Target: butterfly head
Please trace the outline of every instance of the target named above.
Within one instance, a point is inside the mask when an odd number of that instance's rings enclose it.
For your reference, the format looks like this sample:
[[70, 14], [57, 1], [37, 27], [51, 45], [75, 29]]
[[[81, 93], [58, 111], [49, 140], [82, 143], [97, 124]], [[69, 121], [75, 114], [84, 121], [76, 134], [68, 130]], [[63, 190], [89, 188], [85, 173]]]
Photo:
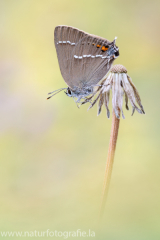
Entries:
[[116, 58], [119, 56], [119, 49], [115, 44], [117, 37], [114, 37], [116, 38], [112, 41], [114, 42], [111, 42], [110, 47], [108, 50], [108, 54], [111, 56], [115, 56], [113, 57]]

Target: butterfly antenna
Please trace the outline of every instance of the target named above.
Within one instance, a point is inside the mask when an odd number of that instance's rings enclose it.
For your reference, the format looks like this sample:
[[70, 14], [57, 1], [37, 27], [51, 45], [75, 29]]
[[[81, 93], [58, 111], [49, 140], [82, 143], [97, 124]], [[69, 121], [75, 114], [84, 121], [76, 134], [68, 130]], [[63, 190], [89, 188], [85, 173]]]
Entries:
[[[47, 94], [52, 94], [52, 95], [47, 98], [47, 100], [56, 95], [58, 93], [67, 88], [61, 88], [61, 89], [56, 90]], [[53, 94], [52, 94], [53, 93]]]
[[55, 90], [52, 92], [48, 93], [48, 95], [58, 91], [61, 90], [66, 89], [68, 88], [61, 88], [56, 90]]

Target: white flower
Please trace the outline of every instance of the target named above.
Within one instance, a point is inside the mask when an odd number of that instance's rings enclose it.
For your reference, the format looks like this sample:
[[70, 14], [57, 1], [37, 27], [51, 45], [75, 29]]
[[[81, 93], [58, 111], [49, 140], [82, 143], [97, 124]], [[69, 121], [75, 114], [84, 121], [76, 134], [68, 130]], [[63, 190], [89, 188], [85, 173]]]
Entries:
[[[99, 98], [98, 109], [98, 116], [101, 112], [101, 109], [104, 102], [105, 107], [106, 107], [108, 119], [110, 117], [110, 113], [108, 108], [110, 93], [111, 88], [112, 90], [112, 103], [113, 109], [117, 118], [120, 118], [120, 113], [122, 113], [122, 117], [124, 118], [123, 109], [122, 111], [123, 100], [123, 96], [125, 96], [125, 105], [127, 110], [129, 110], [128, 103], [128, 99], [129, 99], [132, 106], [132, 115], [134, 114], [135, 110], [136, 109], [139, 113], [144, 114], [145, 114], [138, 91], [137, 90], [131, 79], [128, 75], [127, 73], [127, 69], [123, 66], [119, 64], [112, 66], [112, 67], [109, 74], [107, 78], [103, 80], [102, 81], [100, 85], [97, 89], [92, 95], [92, 96], [86, 99], [83, 103], [85, 103], [93, 99], [97, 92], [99, 94], [98, 95], [94, 101], [91, 104], [89, 108], [93, 107], [98, 100]], [[136, 103], [138, 104], [139, 108], [137, 107]]]

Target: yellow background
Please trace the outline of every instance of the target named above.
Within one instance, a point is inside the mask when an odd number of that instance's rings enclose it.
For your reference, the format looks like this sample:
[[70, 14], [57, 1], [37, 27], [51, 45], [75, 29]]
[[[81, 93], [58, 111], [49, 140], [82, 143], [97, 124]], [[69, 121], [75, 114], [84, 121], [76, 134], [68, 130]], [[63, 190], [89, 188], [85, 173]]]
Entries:
[[[7, 231], [46, 231], [47, 229], [61, 231], [91, 230], [96, 232], [96, 239], [121, 240], [153, 240], [160, 239], [160, 111], [159, 105], [160, 101], [160, 30], [159, 26], [160, 18], [160, 1], [152, 0], [116, 0], [110, 1], [104, 0], [0, 0], [0, 7], [0, 133], [0, 230]], [[118, 36], [116, 43], [119, 48], [120, 56], [113, 64], [123, 64], [127, 69], [140, 94], [146, 115], [141, 115], [137, 113], [131, 118], [131, 105], [129, 113], [124, 109], [126, 119], [121, 121], [117, 147], [110, 188], [103, 221], [97, 231], [97, 218], [99, 210], [110, 132], [111, 120], [107, 119], [104, 108], [101, 115], [97, 118], [97, 106], [87, 112], [87, 105], [78, 109], [72, 99], [61, 93], [46, 102], [47, 93], [56, 89], [66, 86], [60, 72], [54, 45], [54, 28], [58, 25], [69, 25], [111, 40]]]

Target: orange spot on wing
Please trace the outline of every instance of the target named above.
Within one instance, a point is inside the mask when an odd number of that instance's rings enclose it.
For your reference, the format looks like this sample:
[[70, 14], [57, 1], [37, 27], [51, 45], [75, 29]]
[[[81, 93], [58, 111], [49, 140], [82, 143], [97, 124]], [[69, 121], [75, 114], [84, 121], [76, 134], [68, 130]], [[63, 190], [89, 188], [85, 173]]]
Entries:
[[97, 45], [97, 48], [100, 48], [101, 46], [102, 45]]
[[108, 47], [103, 46], [102, 49], [102, 51], [104, 51], [108, 50]]

